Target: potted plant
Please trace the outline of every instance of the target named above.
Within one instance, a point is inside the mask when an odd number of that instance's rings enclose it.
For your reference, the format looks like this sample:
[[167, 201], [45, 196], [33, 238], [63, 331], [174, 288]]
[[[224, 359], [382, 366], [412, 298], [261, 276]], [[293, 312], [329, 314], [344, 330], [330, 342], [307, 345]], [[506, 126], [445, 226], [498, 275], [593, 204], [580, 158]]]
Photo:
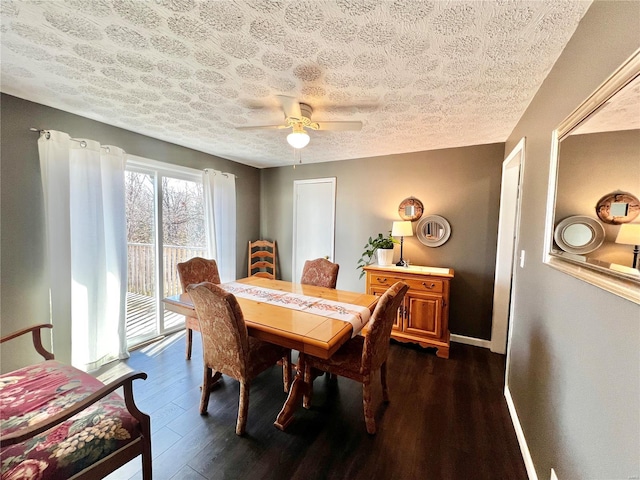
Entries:
[[357, 268], [361, 269], [360, 279], [364, 274], [363, 266], [364, 267], [372, 263], [372, 259], [375, 253], [379, 265], [391, 265], [393, 262], [393, 248], [395, 243], [399, 242], [391, 236], [391, 232], [389, 230], [389, 235], [386, 237], [380, 232], [377, 237], [369, 237], [367, 244], [364, 247], [364, 251], [358, 262]]

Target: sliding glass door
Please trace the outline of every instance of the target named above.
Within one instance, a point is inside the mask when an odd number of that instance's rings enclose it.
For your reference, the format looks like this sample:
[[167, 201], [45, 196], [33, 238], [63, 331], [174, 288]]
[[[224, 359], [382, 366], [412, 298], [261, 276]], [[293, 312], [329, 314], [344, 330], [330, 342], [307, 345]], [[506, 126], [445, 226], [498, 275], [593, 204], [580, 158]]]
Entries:
[[128, 162], [126, 176], [126, 204], [128, 247], [127, 337], [127, 342], [130, 347], [184, 327], [184, 317], [163, 309], [162, 298], [182, 292], [176, 265], [195, 256], [206, 256], [207, 243], [205, 223], [203, 189], [201, 172], [194, 170], [175, 167], [143, 159]]

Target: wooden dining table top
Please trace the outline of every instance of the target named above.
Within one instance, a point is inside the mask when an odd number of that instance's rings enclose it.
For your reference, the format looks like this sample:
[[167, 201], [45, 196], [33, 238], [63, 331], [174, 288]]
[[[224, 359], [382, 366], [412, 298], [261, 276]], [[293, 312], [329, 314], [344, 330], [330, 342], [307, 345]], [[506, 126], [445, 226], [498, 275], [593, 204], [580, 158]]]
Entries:
[[[257, 338], [321, 358], [329, 358], [345, 342], [352, 336], [353, 327], [349, 322], [253, 300], [236, 297], [242, 311], [249, 334]], [[372, 313], [379, 297], [361, 293], [326, 288], [258, 277], [249, 277], [235, 281], [242, 283], [269, 289], [295, 293], [369, 308]], [[163, 299], [166, 309], [189, 317], [196, 317], [194, 306], [188, 294], [184, 293]]]

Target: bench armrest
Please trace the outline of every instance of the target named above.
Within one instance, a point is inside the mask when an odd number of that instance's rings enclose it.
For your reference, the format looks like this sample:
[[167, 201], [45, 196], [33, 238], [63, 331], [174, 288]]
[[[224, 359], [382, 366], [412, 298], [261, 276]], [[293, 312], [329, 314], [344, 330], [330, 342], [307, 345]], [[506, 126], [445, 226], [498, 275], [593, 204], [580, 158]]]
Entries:
[[124, 399], [128, 410], [141, 424], [143, 432], [147, 431], [150, 423], [149, 416], [140, 411], [135, 404], [133, 397], [133, 393], [132, 384], [134, 379], [147, 379], [147, 374], [143, 372], [130, 372], [109, 383], [81, 401], [40, 422], [7, 435], [0, 435], [0, 448], [15, 444], [20, 443], [45, 431], [63, 422], [82, 411], [91, 405], [97, 402], [120, 387], [124, 388]]
[[32, 332], [32, 339], [35, 350], [46, 360], [50, 360], [54, 359], [54, 354], [45, 349], [42, 344], [41, 333], [41, 329], [46, 328], [53, 329], [53, 324], [41, 324], [37, 325], [31, 326], [12, 333], [4, 337], [0, 338], [0, 344], [28, 333]]

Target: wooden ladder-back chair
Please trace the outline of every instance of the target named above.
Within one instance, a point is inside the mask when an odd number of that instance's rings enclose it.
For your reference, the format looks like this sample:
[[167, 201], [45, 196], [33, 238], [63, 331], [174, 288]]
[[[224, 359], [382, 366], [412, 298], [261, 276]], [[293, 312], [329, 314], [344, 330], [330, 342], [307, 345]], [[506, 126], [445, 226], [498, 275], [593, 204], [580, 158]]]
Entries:
[[289, 349], [257, 339], [248, 335], [242, 311], [234, 295], [209, 282], [189, 286], [188, 290], [200, 321], [203, 343], [204, 377], [201, 394], [200, 413], [206, 414], [212, 386], [225, 374], [240, 381], [240, 396], [236, 430], [237, 435], [242, 435], [245, 431], [249, 401], [249, 387], [251, 380], [283, 358], [289, 359], [291, 354]]
[[324, 258], [317, 258], [319, 259], [305, 261], [301, 278], [300, 283], [303, 284], [318, 286], [335, 289], [339, 270], [339, 265]]
[[[380, 370], [383, 398], [384, 402], [389, 403], [386, 378], [386, 361], [388, 355], [391, 331], [399, 307], [409, 287], [405, 282], [395, 282], [382, 296], [378, 302], [370, 320], [366, 336], [359, 335], [349, 340], [333, 355], [328, 359], [323, 359], [309, 355], [304, 356], [306, 360], [304, 374], [306, 384], [313, 385], [313, 369], [349, 378], [363, 384], [363, 400], [364, 414], [367, 432], [373, 435], [376, 431], [375, 418], [371, 398], [371, 378], [376, 371]], [[312, 387], [303, 399], [303, 404], [307, 409], [311, 403]]]
[[276, 279], [276, 241], [272, 242], [264, 240], [258, 240], [254, 242], [249, 241], [248, 248], [248, 276], [257, 276], [272, 279]]
[[[196, 284], [207, 281], [216, 284], [221, 283], [216, 261], [199, 257], [194, 257], [187, 261], [177, 264], [177, 268], [183, 292], [187, 293], [187, 287], [192, 284]], [[186, 359], [191, 360], [193, 331], [200, 331], [199, 322], [197, 318], [189, 317], [185, 317], [186, 339]]]

